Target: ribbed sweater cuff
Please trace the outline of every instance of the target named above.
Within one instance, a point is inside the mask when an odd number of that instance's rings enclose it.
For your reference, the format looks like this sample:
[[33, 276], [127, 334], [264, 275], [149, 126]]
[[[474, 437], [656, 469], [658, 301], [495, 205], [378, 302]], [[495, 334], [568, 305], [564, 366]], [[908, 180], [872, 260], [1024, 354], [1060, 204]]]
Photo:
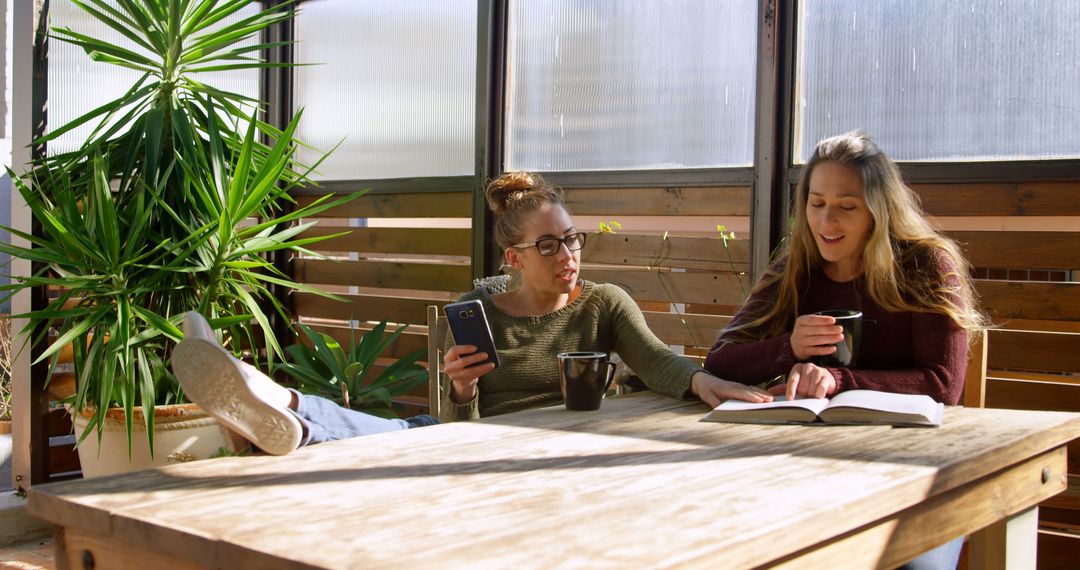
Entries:
[[447, 422], [460, 421], [466, 421], [479, 419], [478, 402], [478, 393], [470, 401], [460, 404], [456, 403], [448, 396], [443, 398], [440, 415], [440, 419]]

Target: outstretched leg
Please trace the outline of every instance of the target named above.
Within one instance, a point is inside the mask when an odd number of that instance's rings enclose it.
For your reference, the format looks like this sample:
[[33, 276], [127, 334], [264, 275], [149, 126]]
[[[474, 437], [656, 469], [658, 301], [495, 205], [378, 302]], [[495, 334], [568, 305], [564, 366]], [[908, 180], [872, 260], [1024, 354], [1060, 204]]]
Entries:
[[265, 452], [277, 455], [286, 454], [303, 445], [435, 424], [437, 420], [428, 416], [418, 416], [407, 420], [382, 418], [361, 412], [343, 408], [330, 400], [284, 388], [252, 366], [237, 359], [218, 344], [206, 320], [195, 311], [185, 314], [185, 338], [174, 350], [172, 364], [177, 378], [188, 397], [225, 426]]
[[215, 342], [192, 336], [181, 341], [174, 350], [172, 358], [173, 370], [187, 397], [229, 429], [237, 433], [263, 451], [276, 455], [287, 454], [300, 446], [304, 431], [301, 422], [289, 409], [290, 392], [256, 370], [236, 359]]

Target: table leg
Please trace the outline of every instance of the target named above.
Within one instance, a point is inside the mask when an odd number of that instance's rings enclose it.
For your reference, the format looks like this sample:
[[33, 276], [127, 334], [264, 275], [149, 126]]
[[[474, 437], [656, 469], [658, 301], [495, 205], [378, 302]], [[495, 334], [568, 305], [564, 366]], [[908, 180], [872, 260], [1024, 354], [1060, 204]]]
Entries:
[[1015, 570], [1019, 569], [1032, 570], [1036, 567], [1036, 548], [1038, 517], [1038, 507], [1034, 506], [995, 523], [971, 535], [970, 542], [970, 568], [990, 570]]

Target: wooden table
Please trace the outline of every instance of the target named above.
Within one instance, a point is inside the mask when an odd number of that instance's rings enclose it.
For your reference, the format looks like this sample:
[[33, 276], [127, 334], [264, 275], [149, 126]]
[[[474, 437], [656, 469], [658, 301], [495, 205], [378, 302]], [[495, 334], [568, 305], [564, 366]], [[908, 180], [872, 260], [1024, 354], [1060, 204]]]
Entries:
[[256, 456], [215, 459], [115, 477], [35, 486], [29, 495], [29, 511], [66, 529], [57, 557], [80, 569], [89, 560], [97, 568], [331, 568], [524, 567], [635, 568], [672, 566], [834, 568], [892, 566], [955, 537], [985, 529], [972, 537], [975, 561], [992, 567], [1010, 558], [1022, 567], [1034, 567], [1036, 503], [1065, 489], [1065, 443], [1080, 436], [1080, 414], [950, 408], [940, 429], [851, 426], [769, 426], [702, 423], [705, 406], [644, 393], [607, 400], [599, 412], [570, 412], [559, 407], [317, 445], [283, 457]]

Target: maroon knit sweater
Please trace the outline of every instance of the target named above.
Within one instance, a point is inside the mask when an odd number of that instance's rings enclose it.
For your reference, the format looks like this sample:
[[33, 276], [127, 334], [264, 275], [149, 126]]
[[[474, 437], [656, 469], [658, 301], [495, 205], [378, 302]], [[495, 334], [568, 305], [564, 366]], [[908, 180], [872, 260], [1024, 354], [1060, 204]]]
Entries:
[[[800, 313], [806, 314], [833, 309], [856, 309], [864, 312], [863, 347], [855, 369], [829, 368], [838, 382], [838, 390], [867, 389], [898, 393], [925, 394], [948, 405], [956, 405], [960, 400], [966, 371], [968, 342], [966, 331], [945, 315], [935, 313], [889, 312], [874, 303], [865, 291], [863, 278], [841, 284], [833, 281], [820, 271], [812, 273], [807, 289], [800, 300]], [[758, 384], [782, 374], [786, 375], [797, 361], [790, 347], [790, 331], [783, 335], [751, 343], [720, 346], [725, 339], [723, 332], [705, 361], [705, 369], [722, 378], [747, 384]], [[747, 303], [772, 303], [778, 285], [750, 297]], [[744, 306], [731, 322], [736, 325], [747, 318]]]

